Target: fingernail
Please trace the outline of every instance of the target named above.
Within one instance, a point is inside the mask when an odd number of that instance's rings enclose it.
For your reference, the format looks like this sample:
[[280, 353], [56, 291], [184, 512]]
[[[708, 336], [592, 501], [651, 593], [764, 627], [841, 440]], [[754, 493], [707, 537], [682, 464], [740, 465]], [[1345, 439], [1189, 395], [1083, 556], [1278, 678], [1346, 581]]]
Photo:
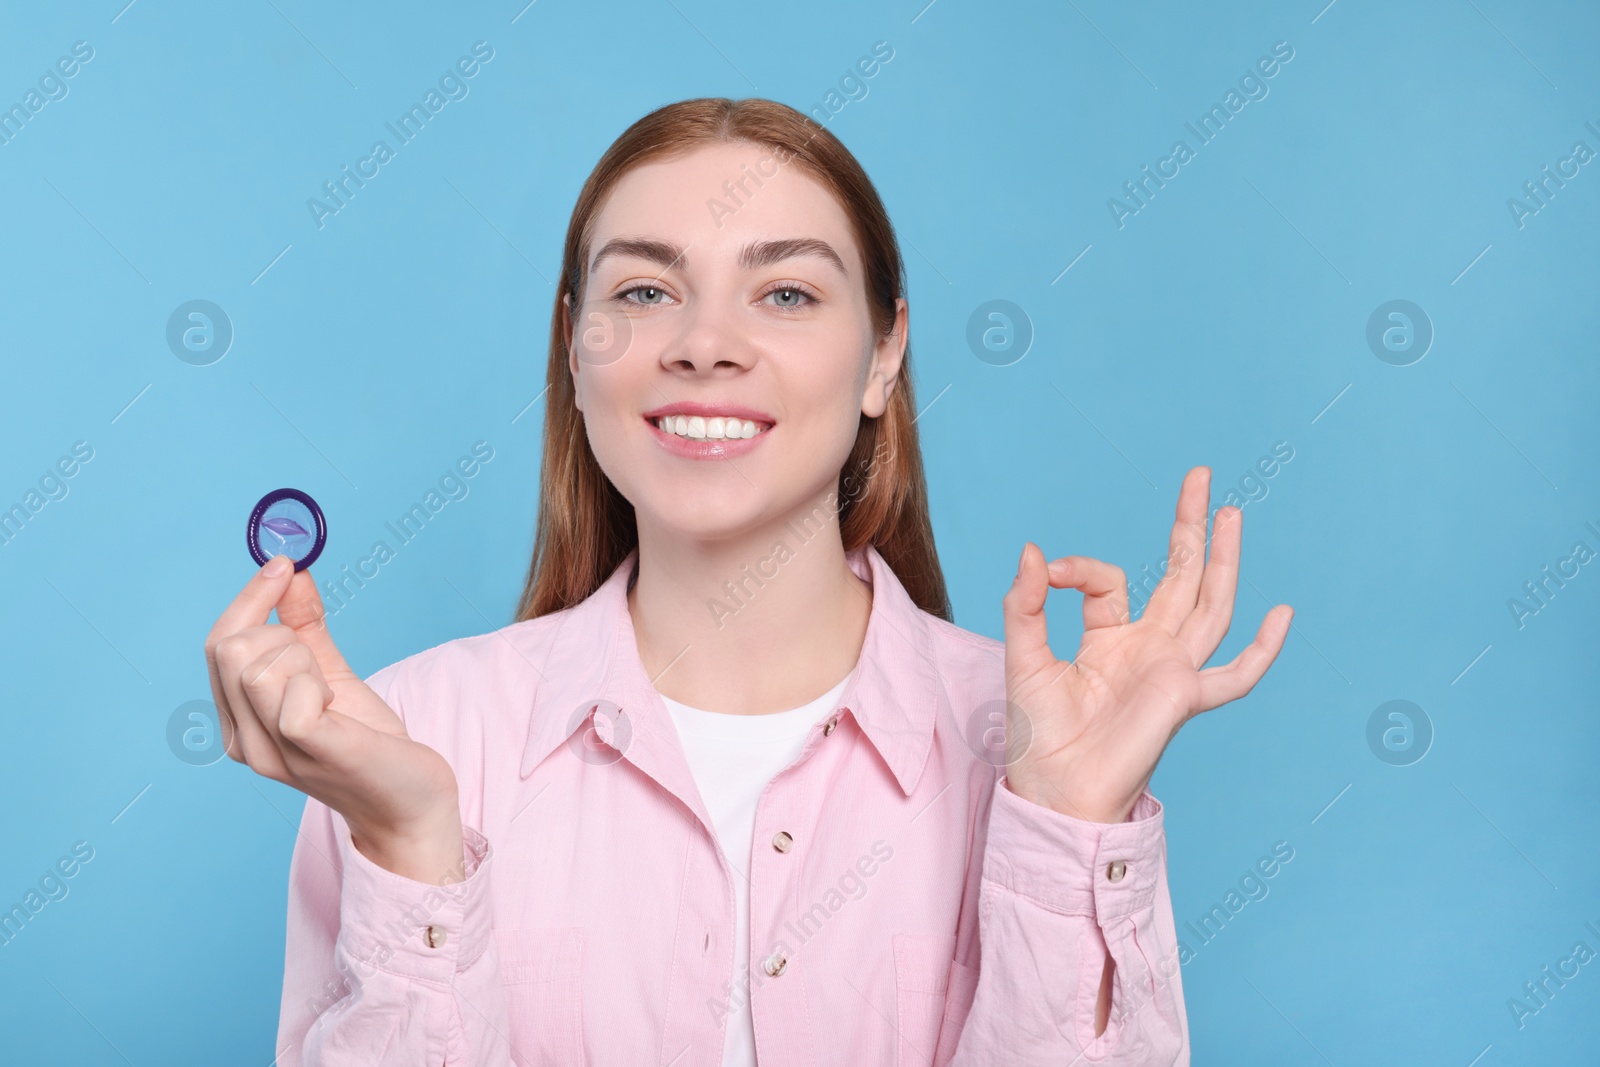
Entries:
[[282, 555], [278, 555], [270, 559], [260, 572], [263, 577], [270, 578], [276, 578], [280, 577], [292, 569], [292, 565], [287, 557]]
[[1025, 543], [1023, 547], [1021, 555], [1019, 557], [1019, 561], [1016, 578], [1020, 578], [1021, 569], [1022, 569], [1027, 555], [1028, 543]]

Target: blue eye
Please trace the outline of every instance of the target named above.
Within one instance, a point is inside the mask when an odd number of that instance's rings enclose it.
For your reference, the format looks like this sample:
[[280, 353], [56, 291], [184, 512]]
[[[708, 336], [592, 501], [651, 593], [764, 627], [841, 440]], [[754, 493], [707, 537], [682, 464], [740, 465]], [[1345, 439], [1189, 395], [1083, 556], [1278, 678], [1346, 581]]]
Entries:
[[[801, 309], [810, 304], [820, 304], [820, 299], [806, 289], [797, 285], [787, 284], [777, 286], [767, 291], [761, 299], [769, 297], [779, 297], [772, 306], [787, 311]], [[612, 299], [620, 302], [631, 303], [641, 306], [660, 306], [668, 297], [661, 287], [641, 283], [617, 292]], [[635, 294], [652, 297], [652, 299], [631, 299]]]
[[763, 298], [774, 296], [781, 298], [773, 306], [783, 310], [798, 310], [810, 304], [820, 303], [819, 299], [807, 290], [797, 285], [785, 284], [775, 287], [767, 292]]
[[650, 293], [660, 297], [665, 295], [661, 288], [649, 285], [642, 284], [628, 288], [617, 293], [615, 298], [622, 301], [650, 305], [658, 304], [660, 300], [627, 300], [623, 299], [634, 293]]

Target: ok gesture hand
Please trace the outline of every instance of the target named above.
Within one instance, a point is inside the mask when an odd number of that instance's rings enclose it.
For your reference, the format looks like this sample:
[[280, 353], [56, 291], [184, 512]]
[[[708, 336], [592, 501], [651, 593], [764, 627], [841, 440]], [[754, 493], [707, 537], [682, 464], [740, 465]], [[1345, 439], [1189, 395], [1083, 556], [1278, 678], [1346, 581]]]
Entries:
[[[1210, 469], [1196, 466], [1188, 472], [1181, 488], [1170, 542], [1168, 567], [1139, 620], [1131, 623], [1125, 573], [1117, 566], [1085, 556], [1066, 556], [1048, 563], [1032, 541], [1025, 546], [1017, 578], [1003, 601], [1008, 718], [1007, 784], [1017, 795], [1076, 818], [1111, 823], [1126, 821], [1169, 742], [1190, 717], [1246, 695], [1274, 661], [1288, 632], [1293, 610], [1287, 603], [1268, 610], [1252, 643], [1227, 665], [1203, 668], [1230, 627], [1239, 568], [1242, 511], [1230, 505], [1216, 511], [1209, 561], [1205, 558]], [[1048, 647], [1044, 606], [1050, 587], [1082, 590], [1084, 632], [1078, 653], [1069, 663], [1058, 660]]]

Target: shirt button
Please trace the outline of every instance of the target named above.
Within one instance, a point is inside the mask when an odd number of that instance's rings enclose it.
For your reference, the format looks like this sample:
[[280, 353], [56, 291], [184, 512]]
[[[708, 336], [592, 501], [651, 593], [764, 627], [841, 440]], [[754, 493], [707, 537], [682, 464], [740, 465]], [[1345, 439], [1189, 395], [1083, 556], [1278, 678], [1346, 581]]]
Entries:
[[775, 850], [781, 853], [786, 853], [790, 850], [792, 843], [792, 836], [786, 832], [780, 831], [772, 838], [772, 844]]
[[822, 732], [824, 736], [830, 735], [836, 727], [838, 721], [838, 717], [834, 716], [827, 721], [823, 728]]
[[786, 968], [786, 958], [780, 954], [775, 954], [767, 958], [764, 964], [764, 970], [771, 976], [775, 977], [781, 975]]
[[441, 926], [429, 925], [425, 933], [425, 938], [426, 942], [430, 947], [437, 948], [445, 944], [447, 937], [447, 931]]
[[1106, 872], [1108, 880], [1114, 883], [1119, 881], [1124, 877], [1126, 864], [1121, 860], [1115, 860], [1109, 864]]

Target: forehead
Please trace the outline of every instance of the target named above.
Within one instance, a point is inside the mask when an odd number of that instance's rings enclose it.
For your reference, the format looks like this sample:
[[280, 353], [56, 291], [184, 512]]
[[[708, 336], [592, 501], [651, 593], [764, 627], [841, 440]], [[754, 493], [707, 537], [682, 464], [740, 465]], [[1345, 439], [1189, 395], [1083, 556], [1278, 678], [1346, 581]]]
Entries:
[[613, 236], [664, 238], [692, 250], [685, 260], [697, 264], [733, 257], [747, 241], [757, 238], [819, 238], [837, 249], [852, 277], [860, 277], [860, 258], [849, 220], [830, 190], [795, 163], [780, 165], [771, 147], [743, 141], [702, 146], [679, 157], [634, 167], [615, 184], [594, 218], [589, 243], [590, 259]]

